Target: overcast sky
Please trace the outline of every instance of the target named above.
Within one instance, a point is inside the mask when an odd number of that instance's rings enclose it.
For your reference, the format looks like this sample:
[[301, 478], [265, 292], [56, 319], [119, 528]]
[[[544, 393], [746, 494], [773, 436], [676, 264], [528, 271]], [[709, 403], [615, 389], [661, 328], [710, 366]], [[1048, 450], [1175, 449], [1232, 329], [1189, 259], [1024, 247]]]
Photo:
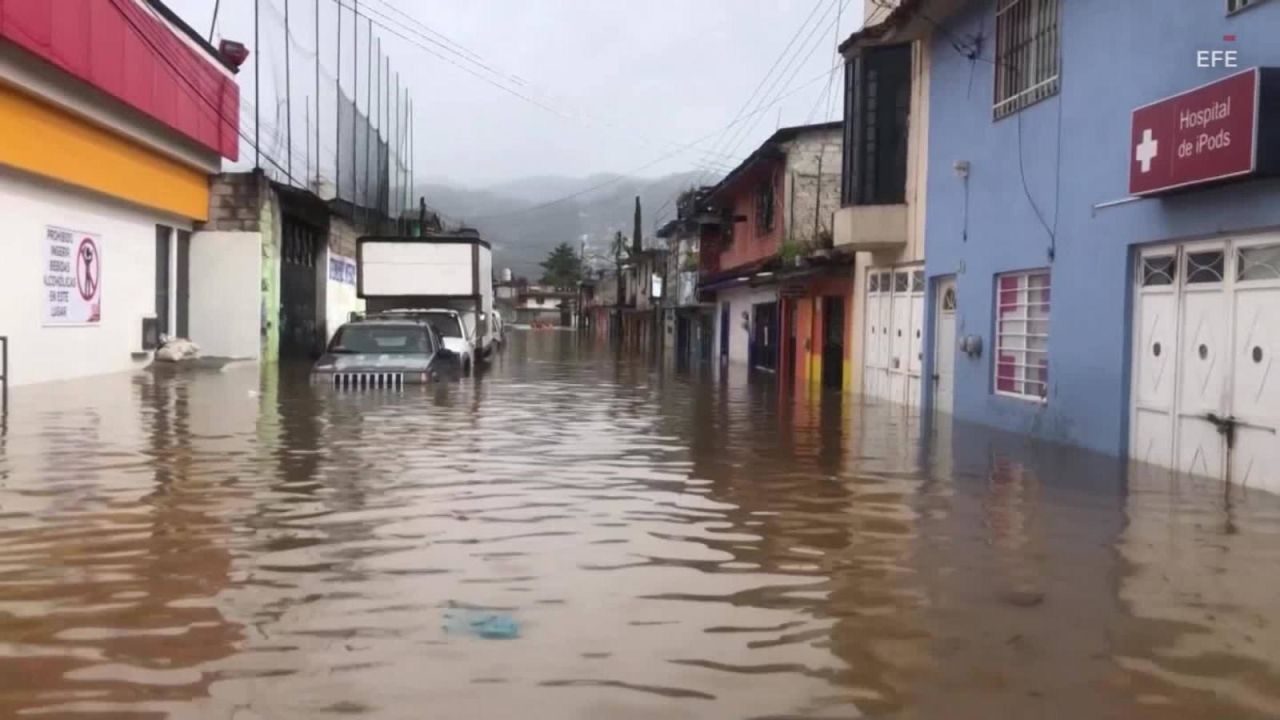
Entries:
[[[840, 74], [827, 90], [837, 42], [862, 24], [862, 0], [468, 0], [361, 0], [358, 7], [375, 22], [374, 32], [415, 100], [416, 176], [478, 187], [518, 177], [549, 174], [576, 176], [605, 172], [654, 176], [670, 172], [735, 164], [776, 127], [839, 118]], [[304, 164], [305, 140], [302, 96], [315, 93], [315, 0], [291, 0], [294, 166]], [[284, 47], [282, 18], [285, 0], [261, 0], [264, 148], [283, 96]], [[229, 37], [253, 46], [253, 0], [222, 0], [213, 41]], [[322, 99], [332, 92], [337, 0], [320, 0]], [[169, 5], [202, 34], [208, 33], [215, 0], [166, 0]], [[253, 57], [239, 74], [247, 132], [252, 135]], [[343, 85], [351, 93], [351, 0], [344, 0]], [[794, 41], [747, 111], [755, 114], [723, 133], [794, 37]], [[332, 94], [322, 109], [322, 155], [332, 155]], [[364, 103], [365, 19], [360, 19], [360, 104]], [[252, 160], [253, 148], [242, 141], [242, 156]]]

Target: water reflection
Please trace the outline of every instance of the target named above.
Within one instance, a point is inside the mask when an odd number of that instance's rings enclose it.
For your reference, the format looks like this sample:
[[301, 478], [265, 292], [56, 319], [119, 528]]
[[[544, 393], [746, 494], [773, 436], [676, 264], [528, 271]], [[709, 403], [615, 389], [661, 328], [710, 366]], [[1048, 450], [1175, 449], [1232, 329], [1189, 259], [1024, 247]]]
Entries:
[[[993, 717], [1238, 718], [1280, 715], [1276, 542], [1280, 505], [1273, 496], [1224, 490], [1076, 452], [1039, 447], [972, 427], [927, 424], [898, 410], [823, 393], [780, 394], [772, 384], [662, 368], [555, 331], [518, 334], [487, 377], [398, 394], [317, 392], [291, 371], [244, 369], [166, 378], [141, 375], [18, 390], [0, 466], [0, 717], [35, 711], [85, 717], [508, 717]], [[520, 637], [504, 641], [467, 634], [450, 621], [469, 612], [511, 620]]]

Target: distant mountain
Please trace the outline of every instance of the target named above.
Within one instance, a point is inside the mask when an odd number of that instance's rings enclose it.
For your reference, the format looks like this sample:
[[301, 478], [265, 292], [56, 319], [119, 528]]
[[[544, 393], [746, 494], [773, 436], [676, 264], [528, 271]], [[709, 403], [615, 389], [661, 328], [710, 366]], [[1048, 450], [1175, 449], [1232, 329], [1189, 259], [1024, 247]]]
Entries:
[[615, 230], [631, 237], [635, 197], [641, 197], [643, 230], [645, 237], [653, 236], [656, 217], [662, 222], [674, 216], [674, 198], [701, 178], [704, 185], [718, 181], [716, 177], [702, 177], [700, 172], [685, 172], [652, 179], [599, 174], [581, 178], [538, 176], [519, 178], [477, 189], [442, 183], [419, 185], [417, 190], [431, 208], [443, 214], [448, 223], [476, 227], [493, 246], [495, 269], [511, 268], [514, 274], [535, 281], [542, 275], [539, 264], [558, 243], [567, 242], [579, 250], [585, 240], [588, 257], [598, 257], [600, 265], [608, 255]]

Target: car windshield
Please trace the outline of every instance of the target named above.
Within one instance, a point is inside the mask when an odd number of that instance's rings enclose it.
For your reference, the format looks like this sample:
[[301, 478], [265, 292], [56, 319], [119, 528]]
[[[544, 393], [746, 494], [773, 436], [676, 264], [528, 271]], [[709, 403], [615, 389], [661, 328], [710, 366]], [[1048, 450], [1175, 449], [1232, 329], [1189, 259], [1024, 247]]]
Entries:
[[431, 352], [431, 345], [426, 330], [419, 326], [405, 325], [353, 324], [343, 326], [334, 337], [330, 347], [331, 352], [371, 354], [384, 354], [395, 353], [418, 354]]
[[459, 338], [463, 337], [462, 329], [457, 316], [449, 313], [428, 313], [426, 316], [429, 322], [434, 326], [441, 337], [448, 338]]

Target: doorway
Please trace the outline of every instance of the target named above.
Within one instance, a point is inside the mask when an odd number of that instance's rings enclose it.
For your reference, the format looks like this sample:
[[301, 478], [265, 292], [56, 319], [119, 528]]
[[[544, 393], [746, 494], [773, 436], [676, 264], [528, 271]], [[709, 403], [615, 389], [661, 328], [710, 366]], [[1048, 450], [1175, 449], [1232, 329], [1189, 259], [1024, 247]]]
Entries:
[[279, 326], [280, 330], [279, 351], [281, 359], [309, 359], [323, 344], [320, 334], [321, 330], [317, 317], [317, 256], [320, 245], [319, 234], [314, 228], [286, 217], [282, 225]]
[[786, 311], [786, 318], [787, 338], [783, 358], [785, 370], [785, 381], [789, 386], [793, 386], [796, 377], [797, 353], [798, 346], [797, 339], [798, 309], [798, 300], [794, 298], [789, 298], [784, 300]]
[[844, 335], [845, 331], [845, 298], [841, 296], [823, 296], [822, 378], [823, 388], [838, 389], [843, 388], [845, 355]]
[[956, 322], [957, 302], [955, 277], [939, 278], [936, 287], [936, 319], [933, 372], [934, 410], [938, 413], [952, 414], [954, 399], [954, 372], [956, 348]]
[[864, 322], [864, 394], [912, 407], [918, 406], [921, 396], [920, 387], [923, 341], [922, 334], [924, 299], [924, 271], [916, 265], [890, 268], [872, 268], [867, 271], [864, 300], [866, 311]]
[[720, 362], [723, 366], [728, 363], [729, 354], [730, 322], [731, 306], [729, 302], [722, 302], [721, 306], [719, 334], [719, 356]]
[[1280, 350], [1280, 235], [1244, 239], [1203, 241], [1143, 249], [1135, 265], [1132, 332], [1130, 456], [1190, 475], [1207, 476], [1274, 491], [1280, 489], [1274, 470], [1280, 463], [1280, 374], [1271, 367]]
[[770, 372], [776, 372], [778, 355], [778, 306], [776, 302], [753, 304], [752, 313], [750, 363], [752, 367]]

